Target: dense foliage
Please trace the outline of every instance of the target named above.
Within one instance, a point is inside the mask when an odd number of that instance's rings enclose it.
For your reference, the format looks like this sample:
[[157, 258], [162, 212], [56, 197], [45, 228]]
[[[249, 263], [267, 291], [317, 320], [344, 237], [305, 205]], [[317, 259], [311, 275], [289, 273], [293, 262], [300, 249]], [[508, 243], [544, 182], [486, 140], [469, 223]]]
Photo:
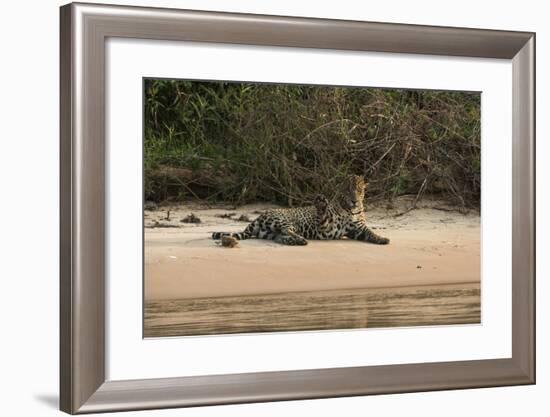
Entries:
[[398, 195], [413, 194], [418, 199], [427, 194], [436, 194], [462, 207], [479, 206], [480, 192], [480, 93], [315, 86], [163, 80], [145, 80], [144, 141], [145, 197], [149, 200], [183, 199], [198, 198], [212, 202], [221, 201], [237, 204], [256, 201], [269, 201], [292, 205], [306, 204], [318, 193], [332, 194], [337, 183], [351, 173], [365, 175], [369, 182], [368, 198], [393, 200]]

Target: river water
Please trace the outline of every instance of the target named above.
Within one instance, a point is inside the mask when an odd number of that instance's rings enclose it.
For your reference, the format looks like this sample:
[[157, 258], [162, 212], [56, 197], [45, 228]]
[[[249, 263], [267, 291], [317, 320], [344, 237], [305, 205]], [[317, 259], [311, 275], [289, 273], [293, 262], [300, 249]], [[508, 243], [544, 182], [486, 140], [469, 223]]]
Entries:
[[153, 301], [146, 302], [144, 312], [144, 337], [158, 337], [239, 333], [341, 329], [380, 328], [481, 323], [480, 284], [467, 284], [373, 289], [354, 289], [331, 291], [299, 292], [290, 293]]

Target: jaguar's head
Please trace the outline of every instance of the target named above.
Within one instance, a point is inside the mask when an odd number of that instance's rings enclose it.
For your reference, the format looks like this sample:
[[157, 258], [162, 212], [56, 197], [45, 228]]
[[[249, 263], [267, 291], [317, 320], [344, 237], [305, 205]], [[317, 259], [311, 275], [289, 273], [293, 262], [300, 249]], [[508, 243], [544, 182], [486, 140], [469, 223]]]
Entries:
[[363, 206], [363, 202], [365, 195], [365, 191], [368, 184], [362, 176], [352, 175], [346, 180], [341, 198], [341, 204], [343, 208], [349, 210], [358, 209], [362, 210]]

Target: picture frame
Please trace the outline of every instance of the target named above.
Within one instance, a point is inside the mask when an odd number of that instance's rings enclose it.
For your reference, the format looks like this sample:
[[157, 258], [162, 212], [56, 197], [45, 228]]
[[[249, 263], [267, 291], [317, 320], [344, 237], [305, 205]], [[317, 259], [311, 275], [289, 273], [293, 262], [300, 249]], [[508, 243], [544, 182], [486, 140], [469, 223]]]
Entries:
[[[71, 3], [60, 8], [60, 374], [60, 409], [70, 414], [318, 398], [531, 384], [535, 383], [535, 33], [366, 22], [178, 10], [138, 7]], [[512, 358], [498, 359], [317, 369], [116, 381], [106, 379], [105, 300], [106, 229], [105, 196], [105, 41], [110, 37], [229, 43], [236, 44], [493, 58], [511, 60], [513, 69], [512, 256]]]

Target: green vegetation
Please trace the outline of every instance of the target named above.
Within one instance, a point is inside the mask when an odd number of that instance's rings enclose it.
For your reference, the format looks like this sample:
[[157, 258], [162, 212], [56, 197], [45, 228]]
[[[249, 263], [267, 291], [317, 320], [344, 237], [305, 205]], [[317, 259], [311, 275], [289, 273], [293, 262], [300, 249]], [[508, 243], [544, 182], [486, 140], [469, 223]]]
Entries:
[[308, 204], [317, 193], [333, 196], [335, 186], [350, 173], [364, 175], [369, 181], [368, 199], [390, 199], [405, 194], [414, 194], [417, 200], [428, 194], [435, 194], [461, 207], [479, 206], [480, 190], [480, 93], [315, 86], [163, 80], [145, 80], [144, 139], [145, 199], [154, 201], [200, 199], [210, 202], [223, 201], [238, 204], [257, 201], [268, 201], [291, 205]]

